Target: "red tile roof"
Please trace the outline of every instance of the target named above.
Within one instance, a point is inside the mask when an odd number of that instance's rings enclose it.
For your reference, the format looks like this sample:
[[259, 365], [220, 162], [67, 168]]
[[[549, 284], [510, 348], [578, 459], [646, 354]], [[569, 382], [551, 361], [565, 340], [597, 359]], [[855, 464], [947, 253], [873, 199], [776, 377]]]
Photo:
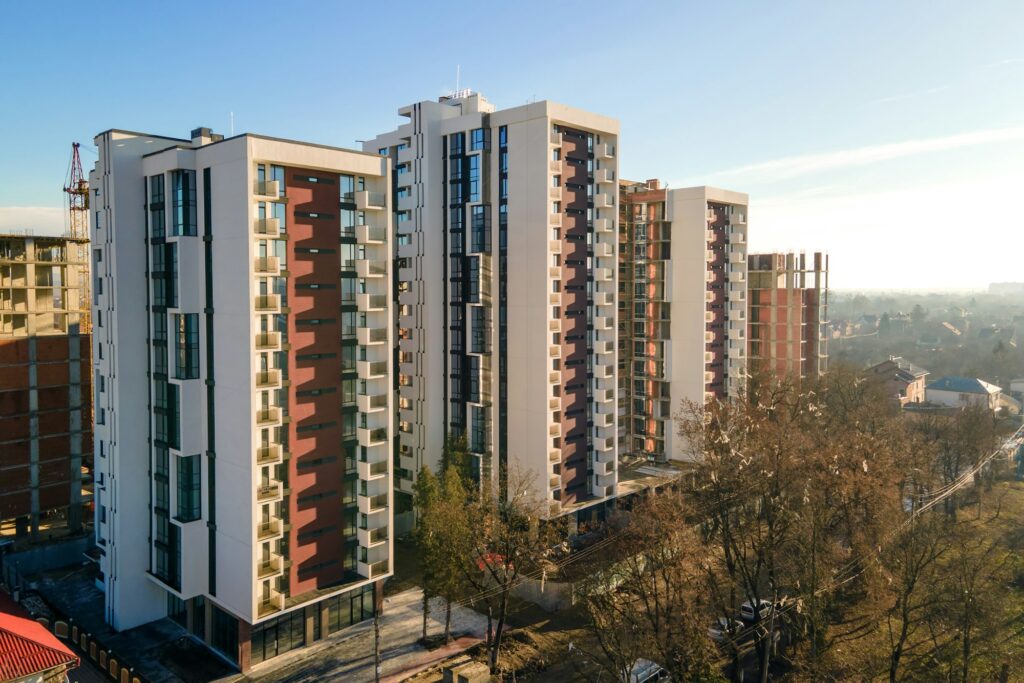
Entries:
[[46, 627], [31, 619], [20, 617], [5, 611], [0, 611], [0, 681], [16, 679], [43, 672], [61, 665], [68, 665], [72, 668], [78, 666], [80, 659], [54, 636]]

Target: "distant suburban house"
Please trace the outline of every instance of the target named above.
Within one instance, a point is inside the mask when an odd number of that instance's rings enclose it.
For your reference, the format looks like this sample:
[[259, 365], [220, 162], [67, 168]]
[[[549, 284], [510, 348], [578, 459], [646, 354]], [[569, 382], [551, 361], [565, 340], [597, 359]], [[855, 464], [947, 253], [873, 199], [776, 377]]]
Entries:
[[929, 372], [922, 368], [899, 356], [890, 356], [888, 359], [865, 370], [864, 375], [868, 380], [881, 383], [887, 396], [901, 407], [911, 403], [920, 403], [925, 401], [926, 391], [926, 378]]
[[936, 335], [929, 334], [925, 335], [921, 335], [917, 342], [917, 347], [924, 349], [937, 349], [941, 347], [941, 343], [939, 337]]
[[979, 379], [953, 376], [947, 376], [936, 380], [926, 386], [926, 398], [928, 402], [947, 406], [958, 407], [981, 406], [994, 411], [999, 405], [999, 400], [1002, 392], [1002, 388]]
[[0, 681], [19, 683], [56, 683], [68, 680], [68, 671], [79, 666], [79, 658], [43, 625], [28, 617], [17, 603], [0, 592]]

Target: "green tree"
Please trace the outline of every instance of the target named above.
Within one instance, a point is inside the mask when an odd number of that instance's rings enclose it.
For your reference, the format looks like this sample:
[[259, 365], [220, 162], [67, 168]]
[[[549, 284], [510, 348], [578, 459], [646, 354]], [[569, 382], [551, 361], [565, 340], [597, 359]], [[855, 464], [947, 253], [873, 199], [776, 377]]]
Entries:
[[422, 580], [423, 597], [422, 638], [427, 639], [429, 608], [429, 601], [436, 593], [436, 584], [439, 579], [440, 567], [437, 566], [437, 559], [442, 548], [442, 539], [438, 536], [432, 512], [441, 495], [440, 485], [437, 477], [425, 465], [421, 469], [414, 485], [414, 502], [418, 517], [418, 522], [413, 532], [417, 548]]
[[472, 462], [473, 456], [469, 451], [467, 439], [465, 433], [453, 433], [449, 434], [446, 438], [442, 453], [440, 472], [444, 472], [451, 468], [455, 468], [464, 484], [474, 481]]

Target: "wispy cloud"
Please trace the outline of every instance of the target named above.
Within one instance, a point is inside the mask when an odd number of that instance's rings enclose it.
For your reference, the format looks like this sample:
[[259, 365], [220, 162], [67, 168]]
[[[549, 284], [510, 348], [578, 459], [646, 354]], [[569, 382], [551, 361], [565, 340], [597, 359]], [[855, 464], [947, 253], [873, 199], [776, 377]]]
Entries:
[[732, 177], [754, 178], [764, 181], [783, 180], [818, 172], [865, 165], [927, 153], [1001, 142], [1024, 140], [1024, 126], [974, 131], [949, 136], [911, 140], [895, 143], [868, 146], [845, 150], [787, 157], [739, 167], [711, 174], [713, 178]]
[[938, 86], [923, 90], [899, 94], [880, 98], [868, 101], [862, 106], [871, 106], [927, 96], [948, 90], [952, 87], [951, 83]]

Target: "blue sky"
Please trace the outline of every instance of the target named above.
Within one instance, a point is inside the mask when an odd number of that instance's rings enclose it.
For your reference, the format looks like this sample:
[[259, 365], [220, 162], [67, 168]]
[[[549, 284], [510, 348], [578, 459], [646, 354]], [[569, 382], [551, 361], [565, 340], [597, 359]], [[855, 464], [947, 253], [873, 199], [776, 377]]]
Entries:
[[[368, 3], [294, 2], [60, 3], [5, 3], [0, 18], [0, 121], [6, 138], [0, 158], [0, 228], [61, 229], [62, 182], [72, 140], [90, 144], [94, 133], [113, 127], [184, 137], [199, 124], [227, 133], [234, 111], [235, 129], [346, 146], [395, 126], [397, 107], [454, 89], [456, 65], [461, 65], [461, 85], [480, 91], [501, 108], [545, 97], [621, 119], [621, 176], [661, 179], [673, 185], [712, 184], [750, 193], [751, 246], [756, 249], [829, 249], [835, 288], [976, 287], [998, 280], [1023, 280], [1024, 220], [1014, 201], [1024, 193], [1024, 2], [662, 2]], [[88, 149], [82, 156], [87, 167], [96, 157]]]

